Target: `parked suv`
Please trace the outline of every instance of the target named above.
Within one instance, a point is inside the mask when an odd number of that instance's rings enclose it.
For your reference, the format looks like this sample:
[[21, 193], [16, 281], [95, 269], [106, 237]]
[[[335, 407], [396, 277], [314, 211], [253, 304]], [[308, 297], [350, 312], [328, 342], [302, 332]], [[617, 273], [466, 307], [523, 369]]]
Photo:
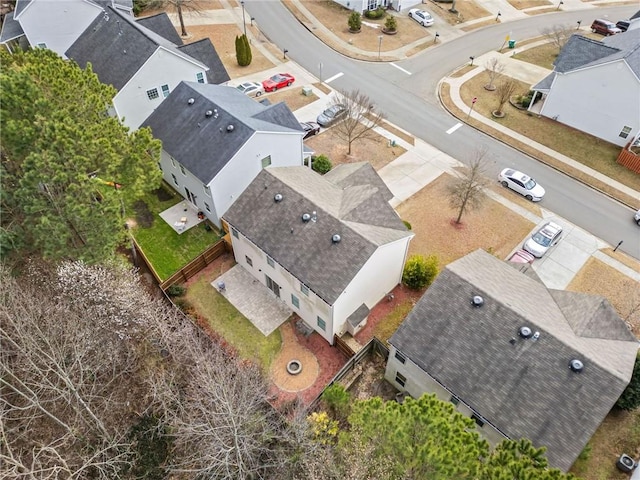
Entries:
[[597, 19], [592, 23], [591, 28], [592, 32], [601, 34], [607, 36], [619, 33], [621, 33], [621, 29], [617, 27], [613, 22], [607, 20], [601, 19]]

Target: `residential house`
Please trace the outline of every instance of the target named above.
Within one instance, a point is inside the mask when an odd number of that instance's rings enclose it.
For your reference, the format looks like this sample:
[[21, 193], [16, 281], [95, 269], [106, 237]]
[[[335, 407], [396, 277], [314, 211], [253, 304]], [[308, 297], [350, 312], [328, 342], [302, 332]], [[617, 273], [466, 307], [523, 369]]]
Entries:
[[232, 87], [192, 82], [181, 82], [162, 104], [152, 113], [142, 126], [151, 128], [153, 135], [163, 142], [160, 165], [165, 181], [189, 201], [194, 207], [203, 212], [212, 223], [221, 226], [220, 218], [262, 169], [268, 166], [300, 166], [303, 161], [303, 133], [294, 115], [284, 103], [266, 106], [248, 97]]
[[617, 145], [624, 146], [640, 132], [640, 45], [640, 37], [635, 29], [629, 31], [605, 38], [599, 41], [580, 35], [573, 35], [562, 50], [554, 63], [553, 73], [531, 88], [537, 93], [535, 98], [543, 97], [538, 105], [531, 104], [529, 110], [538, 112], [542, 115]]
[[65, 58], [65, 52], [94, 20], [98, 16], [102, 14], [104, 8], [110, 6], [128, 16], [132, 16], [132, 0], [16, 0], [14, 11], [7, 14], [3, 23], [0, 35], [0, 42], [11, 52], [17, 48], [24, 49], [30, 46], [34, 48], [48, 48]]
[[361, 13], [379, 8], [392, 9], [396, 11], [406, 10], [412, 7], [418, 6], [424, 1], [420, 0], [332, 0], [336, 3], [348, 9]]
[[305, 167], [273, 167], [262, 170], [226, 213], [223, 218], [231, 232], [230, 236], [236, 261], [291, 308], [305, 323], [333, 345], [335, 337], [347, 332], [354, 334], [366, 324], [370, 310], [400, 283], [412, 233], [406, 227], [388, 202], [393, 196], [369, 163], [341, 164], [323, 176]]
[[[89, 64], [102, 83], [116, 87], [117, 93], [113, 100], [114, 114], [128, 127], [135, 129], [152, 113], [181, 81], [223, 84], [230, 79], [209, 38], [186, 45], [177, 45], [161, 35], [164, 34], [175, 39], [175, 31], [171, 34], [166, 21], [156, 18], [136, 20], [108, 6], [103, 14], [96, 18], [67, 51], [66, 55], [84, 68]], [[146, 27], [158, 28], [159, 33]]]
[[546, 288], [528, 265], [520, 267], [478, 250], [450, 264], [443, 270], [390, 339], [391, 346], [385, 376], [390, 382], [415, 398], [426, 392], [435, 393], [441, 400], [453, 402], [459, 411], [474, 418], [479, 430], [494, 444], [505, 438], [529, 438], [536, 447], [546, 446], [550, 466], [568, 470], [630, 381], [639, 343], [606, 299], [598, 296]]

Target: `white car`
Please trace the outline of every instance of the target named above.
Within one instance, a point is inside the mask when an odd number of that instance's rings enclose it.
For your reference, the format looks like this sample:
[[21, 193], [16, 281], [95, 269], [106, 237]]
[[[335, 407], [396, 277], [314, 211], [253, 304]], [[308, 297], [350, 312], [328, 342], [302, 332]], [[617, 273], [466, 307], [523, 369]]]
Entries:
[[414, 19], [416, 21], [420, 24], [425, 27], [431, 26], [434, 24], [434, 20], [430, 13], [426, 11], [418, 9], [411, 9], [408, 14], [410, 18]]
[[498, 176], [498, 180], [503, 186], [511, 189], [524, 196], [529, 200], [534, 202], [542, 200], [545, 194], [545, 190], [532, 178], [519, 171], [505, 167]]
[[640, 226], [640, 210], [638, 210], [634, 215], [634, 219], [636, 223]]
[[562, 227], [554, 222], [547, 222], [539, 229], [524, 243], [523, 248], [537, 258], [541, 257], [553, 246], [560, 240], [562, 233]]
[[264, 89], [261, 83], [255, 82], [244, 82], [236, 87], [236, 89], [248, 96], [255, 97], [259, 97], [264, 93]]

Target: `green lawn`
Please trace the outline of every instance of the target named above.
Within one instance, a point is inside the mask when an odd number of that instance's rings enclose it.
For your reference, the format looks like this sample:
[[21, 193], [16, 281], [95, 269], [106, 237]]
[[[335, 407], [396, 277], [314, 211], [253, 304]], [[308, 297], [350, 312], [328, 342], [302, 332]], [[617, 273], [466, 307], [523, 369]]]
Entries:
[[412, 309], [414, 305], [414, 299], [409, 298], [398, 305], [385, 317], [374, 327], [373, 335], [382, 341], [386, 343], [395, 332], [402, 322]]
[[187, 230], [180, 235], [159, 216], [161, 212], [183, 200], [178, 194], [163, 186], [159, 194], [152, 193], [141, 202], [127, 208], [129, 218], [135, 214], [136, 225], [133, 229], [133, 235], [161, 279], [165, 279], [188, 263], [214, 243], [219, 240], [220, 236], [215, 230], [207, 231], [203, 223]]
[[203, 276], [187, 289], [186, 298], [189, 303], [202, 317], [206, 319], [210, 327], [238, 350], [239, 354], [243, 358], [252, 360], [260, 364], [265, 374], [269, 369], [271, 363], [281, 348], [281, 336], [278, 329], [266, 337], [243, 315], [210, 285], [209, 280]]

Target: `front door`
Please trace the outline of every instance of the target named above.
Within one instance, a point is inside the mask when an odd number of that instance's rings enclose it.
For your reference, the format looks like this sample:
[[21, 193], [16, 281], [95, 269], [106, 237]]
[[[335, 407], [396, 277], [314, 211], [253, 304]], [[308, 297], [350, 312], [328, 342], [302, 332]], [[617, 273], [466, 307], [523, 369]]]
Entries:
[[272, 290], [276, 297], [280, 298], [280, 287], [276, 282], [272, 280], [269, 276], [265, 275], [266, 279], [266, 284], [269, 289]]

